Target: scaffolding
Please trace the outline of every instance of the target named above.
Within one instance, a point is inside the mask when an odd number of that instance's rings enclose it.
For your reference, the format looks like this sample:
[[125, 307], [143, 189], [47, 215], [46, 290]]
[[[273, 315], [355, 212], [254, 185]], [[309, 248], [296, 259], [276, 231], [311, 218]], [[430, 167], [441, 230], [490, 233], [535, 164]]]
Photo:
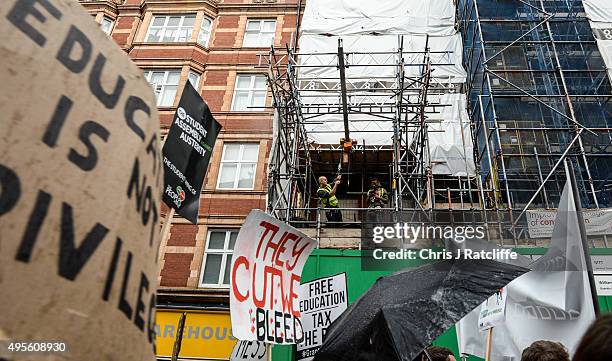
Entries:
[[[399, 37], [400, 46], [398, 52], [344, 52], [339, 45], [339, 53], [305, 53], [295, 52], [288, 48], [279, 56], [274, 48], [266, 58], [269, 71], [269, 82], [276, 112], [274, 133], [280, 135], [275, 139], [271, 158], [274, 162], [269, 175], [270, 192], [269, 211], [274, 212], [290, 209], [295, 205], [295, 191], [299, 189], [306, 196], [310, 191], [308, 178], [313, 175], [308, 166], [312, 164], [311, 153], [325, 151], [333, 153], [343, 153], [342, 144], [315, 144], [308, 141], [305, 125], [319, 123], [318, 118], [331, 114], [342, 114], [373, 117], [391, 125], [391, 143], [382, 145], [355, 144], [352, 156], [357, 157], [365, 152], [387, 151], [392, 153], [390, 164], [393, 183], [393, 207], [398, 210], [406, 207], [423, 208], [423, 200], [433, 195], [427, 193], [433, 189], [428, 184], [431, 180], [428, 147], [428, 115], [439, 113], [439, 109], [449, 105], [430, 98], [454, 90], [453, 85], [432, 82], [431, 74], [433, 65], [451, 65], [443, 62], [433, 63], [430, 58], [432, 53], [444, 56], [446, 52], [435, 52], [427, 48], [420, 52], [410, 52], [408, 56], [421, 58], [423, 62], [406, 64], [404, 60], [407, 53], [403, 51]], [[394, 67], [396, 75], [390, 78], [345, 77], [341, 83], [330, 85], [325, 78], [311, 77], [297, 77], [297, 70], [311, 65], [299, 64], [297, 57], [322, 57], [327, 61], [331, 55], [335, 61], [318, 67], [338, 68], [347, 67]], [[325, 99], [338, 99], [333, 103], [311, 103], [307, 99], [319, 97], [321, 93], [325, 93]], [[419, 69], [418, 75], [406, 75], [404, 69], [409, 66]], [[345, 129], [327, 132], [338, 133], [337, 138], [348, 137]], [[377, 130], [381, 133], [390, 132], [386, 130]]]
[[[260, 55], [260, 66], [267, 68], [275, 112], [273, 141], [268, 178], [268, 213], [297, 226], [321, 226], [321, 212], [316, 202], [317, 172], [334, 172], [343, 152], [342, 144], [318, 144], [309, 140], [309, 127], [330, 114], [343, 115], [344, 131], [338, 131], [338, 139], [348, 139], [348, 115], [390, 124], [391, 143], [382, 145], [356, 144], [349, 157], [365, 171], [368, 165], [387, 162], [391, 196], [390, 211], [415, 213], [419, 222], [481, 223], [487, 225], [487, 238], [516, 246], [528, 238], [524, 216], [527, 209], [555, 209], [565, 182], [563, 160], [568, 159], [576, 170], [583, 208], [612, 207], [612, 184], [611, 85], [580, 0], [457, 0], [456, 26], [463, 39], [463, 64], [467, 72], [467, 81], [462, 86], [432, 78], [432, 67], [450, 65], [450, 52], [435, 52], [430, 49], [428, 35], [423, 50], [404, 51], [403, 37], [398, 35], [398, 50], [393, 52], [345, 52], [340, 41], [337, 52], [319, 53], [301, 52], [290, 46]], [[448, 94], [466, 94], [470, 123], [468, 132], [461, 132], [464, 155], [468, 151], [467, 143], [472, 143], [475, 170], [461, 175], [434, 174], [435, 163], [431, 155], [432, 116], [448, 106], [443, 101]], [[323, 77], [299, 75], [310, 65], [302, 60], [318, 58], [316, 66], [340, 71], [340, 83]], [[362, 73], [374, 73], [377, 67], [393, 67], [395, 76], [375, 78], [344, 73], [348, 67], [370, 69]], [[322, 98], [336, 101], [311, 102]], [[352, 216], [357, 225], [361, 216]]]
[[576, 170], [582, 204], [586, 208], [611, 207], [612, 165], [610, 159], [612, 148], [610, 128], [612, 123], [611, 88], [605, 65], [584, 12], [582, 1], [548, 0], [460, 0], [458, 6], [458, 19], [464, 42], [464, 61], [468, 75], [466, 90], [468, 96], [470, 117], [474, 127], [475, 160], [483, 183], [492, 190], [485, 195], [496, 207], [510, 211], [530, 208], [556, 208], [565, 180], [561, 164], [562, 158], [570, 159]]

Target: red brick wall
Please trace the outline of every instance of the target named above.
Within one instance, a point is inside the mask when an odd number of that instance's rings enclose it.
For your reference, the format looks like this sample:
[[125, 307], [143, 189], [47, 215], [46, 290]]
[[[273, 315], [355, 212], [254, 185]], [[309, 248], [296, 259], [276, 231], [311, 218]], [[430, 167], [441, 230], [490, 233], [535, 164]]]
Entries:
[[170, 246], [185, 246], [194, 247], [196, 244], [196, 235], [198, 231], [197, 225], [176, 224], [172, 226], [169, 239], [167, 245]]
[[216, 47], [231, 47], [233, 46], [235, 42], [236, 34], [235, 32], [217, 32], [215, 36], [215, 37], [213, 45]]
[[253, 209], [258, 209], [265, 210], [265, 199], [241, 199], [207, 198], [202, 198], [200, 202], [200, 213], [212, 215], [240, 215], [245, 216]]
[[168, 113], [169, 112], [159, 113], [160, 117], [160, 126], [163, 128], [169, 128], [172, 122], [173, 118], [173, 114], [172, 112]]
[[[196, 58], [196, 53], [201, 53], [195, 50], [193, 46], [187, 46], [179, 48], [169, 48], [161, 46], [154, 48], [150, 45], [147, 48], [137, 47], [130, 52], [130, 57], [134, 59], [183, 59], [190, 60]], [[205, 59], [205, 55], [200, 54], [200, 59]]]
[[221, 111], [223, 104], [223, 99], [225, 94], [225, 90], [202, 90], [202, 96], [206, 101], [208, 105], [212, 112], [217, 112]]
[[231, 118], [223, 120], [219, 120], [222, 125], [225, 129], [229, 131], [244, 132], [249, 132], [260, 131], [263, 129], [269, 129], [272, 125], [272, 120], [269, 118], [260, 118], [252, 117], [251, 119], [237, 118]]
[[120, 17], [119, 19], [118, 17], [115, 27], [115, 29], [119, 30], [120, 29], [124, 30], [127, 29], [131, 29], [133, 25], [136, 20], [134, 17]]
[[[295, 26], [297, 0], [279, 0], [275, 3], [256, 4], [251, 0], [222, 0], [216, 6], [214, 2], [177, 2], [174, 7], [172, 0], [148, 3], [146, 7], [140, 7], [145, 0], [128, 0], [117, 8], [118, 17], [112, 37], [129, 55], [137, 64], [145, 68], [181, 68], [188, 66], [202, 75], [199, 90], [223, 128], [222, 138], [234, 141], [258, 141], [272, 137], [272, 115], [270, 111], [238, 113], [228, 111], [232, 100], [234, 77], [236, 73], [247, 72], [267, 73], [267, 69], [256, 68], [259, 61], [256, 53], [266, 53], [266, 50], [242, 48], [235, 49], [237, 39], [241, 39], [245, 18], [256, 16], [284, 17], [284, 21], [277, 22], [283, 50], [285, 42], [290, 43], [291, 28]], [[168, 239], [162, 241], [161, 257], [163, 262], [160, 278], [160, 287], [197, 287], [204, 242], [195, 240], [199, 227], [238, 227], [244, 217], [253, 209], [266, 209], [265, 196], [267, 163], [263, 164], [257, 176], [264, 179], [263, 186], [253, 191], [218, 191], [208, 188], [200, 201], [200, 217], [199, 226], [176, 222], [172, 225]], [[195, 13], [204, 9], [214, 20], [209, 49], [192, 43], [150, 44], [139, 42], [138, 37], [146, 32], [147, 13]], [[172, 122], [174, 109], [164, 108], [160, 113], [160, 126], [166, 130]], [[207, 178], [218, 173], [210, 170], [219, 167], [219, 155], [211, 162]], [[100, 5], [83, 2], [90, 12], [105, 11], [101, 7], [97, 10], [92, 8]], [[268, 148], [259, 161], [266, 163], [271, 142], [267, 142]], [[244, 6], [226, 6], [231, 4], [243, 4]], [[220, 155], [217, 147], [214, 154]], [[168, 207], [162, 206], [166, 213]]]
[[161, 272], [161, 279], [160, 286], [173, 287], [187, 287], [187, 281], [190, 275], [190, 266], [193, 256], [191, 253], [165, 253], [163, 258], [164, 260], [164, 266]]
[[129, 37], [129, 34], [119, 33], [113, 33], [112, 36], [113, 40], [119, 44], [121, 46], [123, 46], [128, 43], [127, 42]]
[[218, 24], [217, 28], [220, 29], [237, 29], [238, 27], [240, 16], [220, 15], [218, 19]]
[[137, 26], [140, 20], [139, 17], [133, 16], [123, 16], [119, 12], [119, 16], [116, 20], [116, 23], [112, 33], [112, 37], [122, 48], [126, 49], [128, 46], [129, 39], [133, 29], [137, 28]]
[[209, 86], [217, 86], [221, 85], [223, 86], [227, 84], [229, 75], [229, 71], [207, 71], [206, 74], [206, 80], [205, 84]]

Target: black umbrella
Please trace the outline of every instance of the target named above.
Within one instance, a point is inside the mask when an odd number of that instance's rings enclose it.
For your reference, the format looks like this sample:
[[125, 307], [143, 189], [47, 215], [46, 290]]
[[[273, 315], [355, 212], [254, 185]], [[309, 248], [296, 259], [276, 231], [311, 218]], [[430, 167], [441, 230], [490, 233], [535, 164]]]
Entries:
[[416, 268], [409, 269], [378, 279], [374, 285], [356, 301], [337, 319], [328, 328], [324, 342], [315, 356], [314, 361], [350, 361], [369, 360], [392, 361], [396, 360], [411, 361], [437, 337], [448, 329], [498, 290], [517, 277], [528, 271], [529, 269], [489, 260], [469, 260], [461, 259], [441, 261]]

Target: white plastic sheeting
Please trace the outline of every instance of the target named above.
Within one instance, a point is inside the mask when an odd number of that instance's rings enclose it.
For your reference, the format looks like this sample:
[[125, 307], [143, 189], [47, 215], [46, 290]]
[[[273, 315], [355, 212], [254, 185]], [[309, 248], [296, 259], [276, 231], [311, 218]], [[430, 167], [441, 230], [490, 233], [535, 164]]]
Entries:
[[594, 22], [612, 22], [612, 1], [608, 0], [583, 0], [583, 5], [588, 18]]
[[583, 3], [584, 8], [594, 33], [600, 52], [608, 70], [609, 77], [612, 81], [612, 0], [584, 0]]
[[[345, 53], [352, 52], [364, 52], [368, 54], [356, 54], [347, 60], [349, 67], [345, 69], [346, 78], [391, 78], [395, 78], [397, 69], [398, 57], [395, 53], [398, 49], [398, 39], [396, 35], [377, 36], [367, 35], [332, 36], [308, 35], [301, 35], [299, 40], [300, 54], [321, 54], [312, 56], [308, 55], [300, 55], [299, 60], [300, 66], [309, 66], [300, 68], [298, 79], [307, 78], [317, 78], [327, 82], [338, 83], [340, 78], [339, 71], [337, 67], [338, 39], [342, 38]], [[371, 54], [375, 52], [385, 52], [388, 54]]]
[[433, 174], [449, 174], [457, 176], [475, 175], [475, 170], [472, 151], [473, 147], [469, 118], [467, 111], [467, 102], [465, 94], [441, 94], [428, 97], [429, 104], [441, 104], [431, 108], [431, 112], [427, 116], [429, 151], [429, 157]]
[[[340, 144], [340, 139], [344, 137], [344, 129], [343, 116], [342, 112], [326, 113], [312, 118], [306, 113], [311, 105], [330, 107], [337, 109], [341, 107], [341, 101], [339, 96], [331, 96], [327, 93], [321, 92], [303, 92], [301, 99], [304, 106], [302, 112], [305, 113], [307, 134], [310, 140], [320, 144]], [[363, 114], [349, 113], [349, 124], [350, 136], [360, 144], [364, 142], [368, 145], [387, 145], [392, 143], [393, 127], [392, 121], [381, 118], [371, 114]], [[395, 97], [387, 96], [367, 95], [365, 91], [347, 98], [349, 107], [364, 103], [380, 105], [391, 109], [395, 104]], [[393, 113], [385, 115], [393, 118]]]
[[[398, 56], [394, 53], [398, 51], [400, 41], [398, 35], [359, 35], [337, 36], [302, 35], [299, 42], [301, 54], [324, 54], [315, 56], [301, 55], [298, 63], [302, 66], [309, 66], [300, 68], [299, 78], [315, 78], [324, 79], [329, 82], [339, 82], [339, 72], [337, 64], [338, 39], [342, 38], [344, 53], [361, 52], [365, 54], [351, 54], [347, 60], [348, 67], [345, 71], [347, 78], [394, 78], [397, 72]], [[412, 35], [404, 36], [403, 45], [404, 70], [407, 76], [417, 76], [421, 74], [425, 47], [429, 47], [432, 66], [432, 76], [436, 81], [459, 84], [466, 81], [466, 73], [462, 65], [462, 40], [460, 34], [456, 33], [448, 36], [440, 37], [428, 37], [424, 35]]]
[[423, 54], [411, 54], [407, 52], [422, 52], [427, 45], [430, 50], [430, 56], [432, 67], [432, 78], [436, 81], [440, 82], [459, 83], [465, 83], [466, 79], [466, 72], [463, 67], [462, 62], [463, 45], [461, 36], [458, 32], [452, 35], [441, 37], [431, 37], [427, 38], [421, 35], [404, 38], [404, 63], [409, 65], [405, 69], [406, 73], [410, 75], [415, 75], [419, 73], [418, 68], [411, 65], [422, 63]]
[[[612, 81], [612, 40], [602, 40], [598, 39], [597, 41], [598, 47], [602, 55], [602, 57], [606, 65], [607, 70], [608, 70], [609, 77]], [[612, 29], [612, 25], [611, 23], [611, 27]]]
[[[431, 106], [427, 115], [429, 150], [429, 156], [434, 174], [447, 174], [458, 176], [474, 175], [473, 146], [465, 94], [429, 95], [430, 105], [439, 104], [439, 106]], [[351, 138], [356, 139], [360, 145], [365, 140], [366, 144], [391, 144], [393, 132], [393, 126], [392, 122], [370, 114], [350, 114], [349, 127]], [[306, 113], [307, 123], [307, 132], [310, 139], [320, 144], [338, 144], [343, 136], [344, 127], [342, 114], [337, 112], [320, 115], [311, 119]], [[333, 108], [341, 105], [339, 97], [326, 96], [324, 92], [309, 92], [307, 97], [301, 97], [306, 108], [312, 104], [324, 104]], [[360, 95], [349, 97], [349, 106], [355, 105], [361, 102], [390, 106], [395, 103], [395, 98], [389, 97]], [[412, 141], [413, 137], [409, 133], [407, 141]], [[415, 126], [411, 126], [411, 130], [416, 130]]]
[[[373, 145], [392, 145], [394, 109], [397, 99], [391, 89], [396, 88], [399, 59], [400, 38], [403, 38], [402, 49], [405, 75], [417, 77], [423, 73], [424, 52], [428, 47], [432, 68], [432, 83], [458, 90], [466, 80], [466, 73], [462, 65], [462, 40], [455, 28], [455, 6], [452, 0], [417, 0], [413, 1], [391, 0], [308, 0], [302, 21], [299, 44], [298, 83], [309, 140], [319, 144], [338, 144], [344, 136], [344, 127], [340, 96], [340, 78], [337, 55], [338, 39], [342, 39], [347, 65], [345, 69], [349, 108], [361, 105], [382, 106], [379, 114], [371, 114], [377, 111], [360, 113], [349, 110], [349, 135], [360, 144]], [[472, 145], [464, 93], [429, 95], [428, 100], [431, 104], [441, 103], [449, 106], [436, 108], [437, 113], [427, 115], [430, 160], [435, 174], [449, 174], [457, 176], [473, 175]]]
[[455, 15], [455, 7], [452, 0], [358, 0], [308, 0], [303, 19], [301, 31], [305, 34], [353, 35], [358, 34], [415, 34], [450, 35], [454, 33]]
[[454, 176], [458, 176], [475, 175], [475, 169], [473, 157], [473, 146], [469, 118], [467, 111], [467, 102], [465, 94], [446, 94], [440, 97], [438, 103], [449, 105], [439, 108], [440, 113], [436, 114], [432, 114], [428, 116], [429, 130], [428, 135], [430, 147], [430, 158], [432, 165], [432, 172], [435, 174], [450, 174]]

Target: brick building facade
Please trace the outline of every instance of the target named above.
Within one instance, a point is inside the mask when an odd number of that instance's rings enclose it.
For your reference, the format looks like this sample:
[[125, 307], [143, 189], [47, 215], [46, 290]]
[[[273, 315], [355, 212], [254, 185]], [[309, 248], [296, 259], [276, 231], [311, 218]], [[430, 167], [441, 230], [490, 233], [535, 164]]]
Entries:
[[[200, 217], [196, 226], [178, 216], [174, 217], [168, 238], [161, 240], [158, 303], [161, 307], [188, 305], [195, 307], [206, 305], [223, 308], [228, 307], [229, 297], [228, 281], [225, 275], [231, 261], [231, 251], [236, 232], [251, 209], [266, 209], [267, 163], [271, 146], [273, 113], [271, 95], [266, 84], [266, 69], [257, 67], [259, 60], [257, 54], [267, 54], [271, 41], [277, 49], [291, 43], [296, 26], [297, 0], [120, 0], [90, 1], [80, 0], [82, 4], [101, 26], [143, 71], [145, 76], [153, 86], [158, 98], [162, 136], [166, 134], [185, 83], [191, 80], [209, 105], [215, 118], [223, 127], [215, 146], [201, 196]], [[163, 206], [162, 217], [169, 210]]]

